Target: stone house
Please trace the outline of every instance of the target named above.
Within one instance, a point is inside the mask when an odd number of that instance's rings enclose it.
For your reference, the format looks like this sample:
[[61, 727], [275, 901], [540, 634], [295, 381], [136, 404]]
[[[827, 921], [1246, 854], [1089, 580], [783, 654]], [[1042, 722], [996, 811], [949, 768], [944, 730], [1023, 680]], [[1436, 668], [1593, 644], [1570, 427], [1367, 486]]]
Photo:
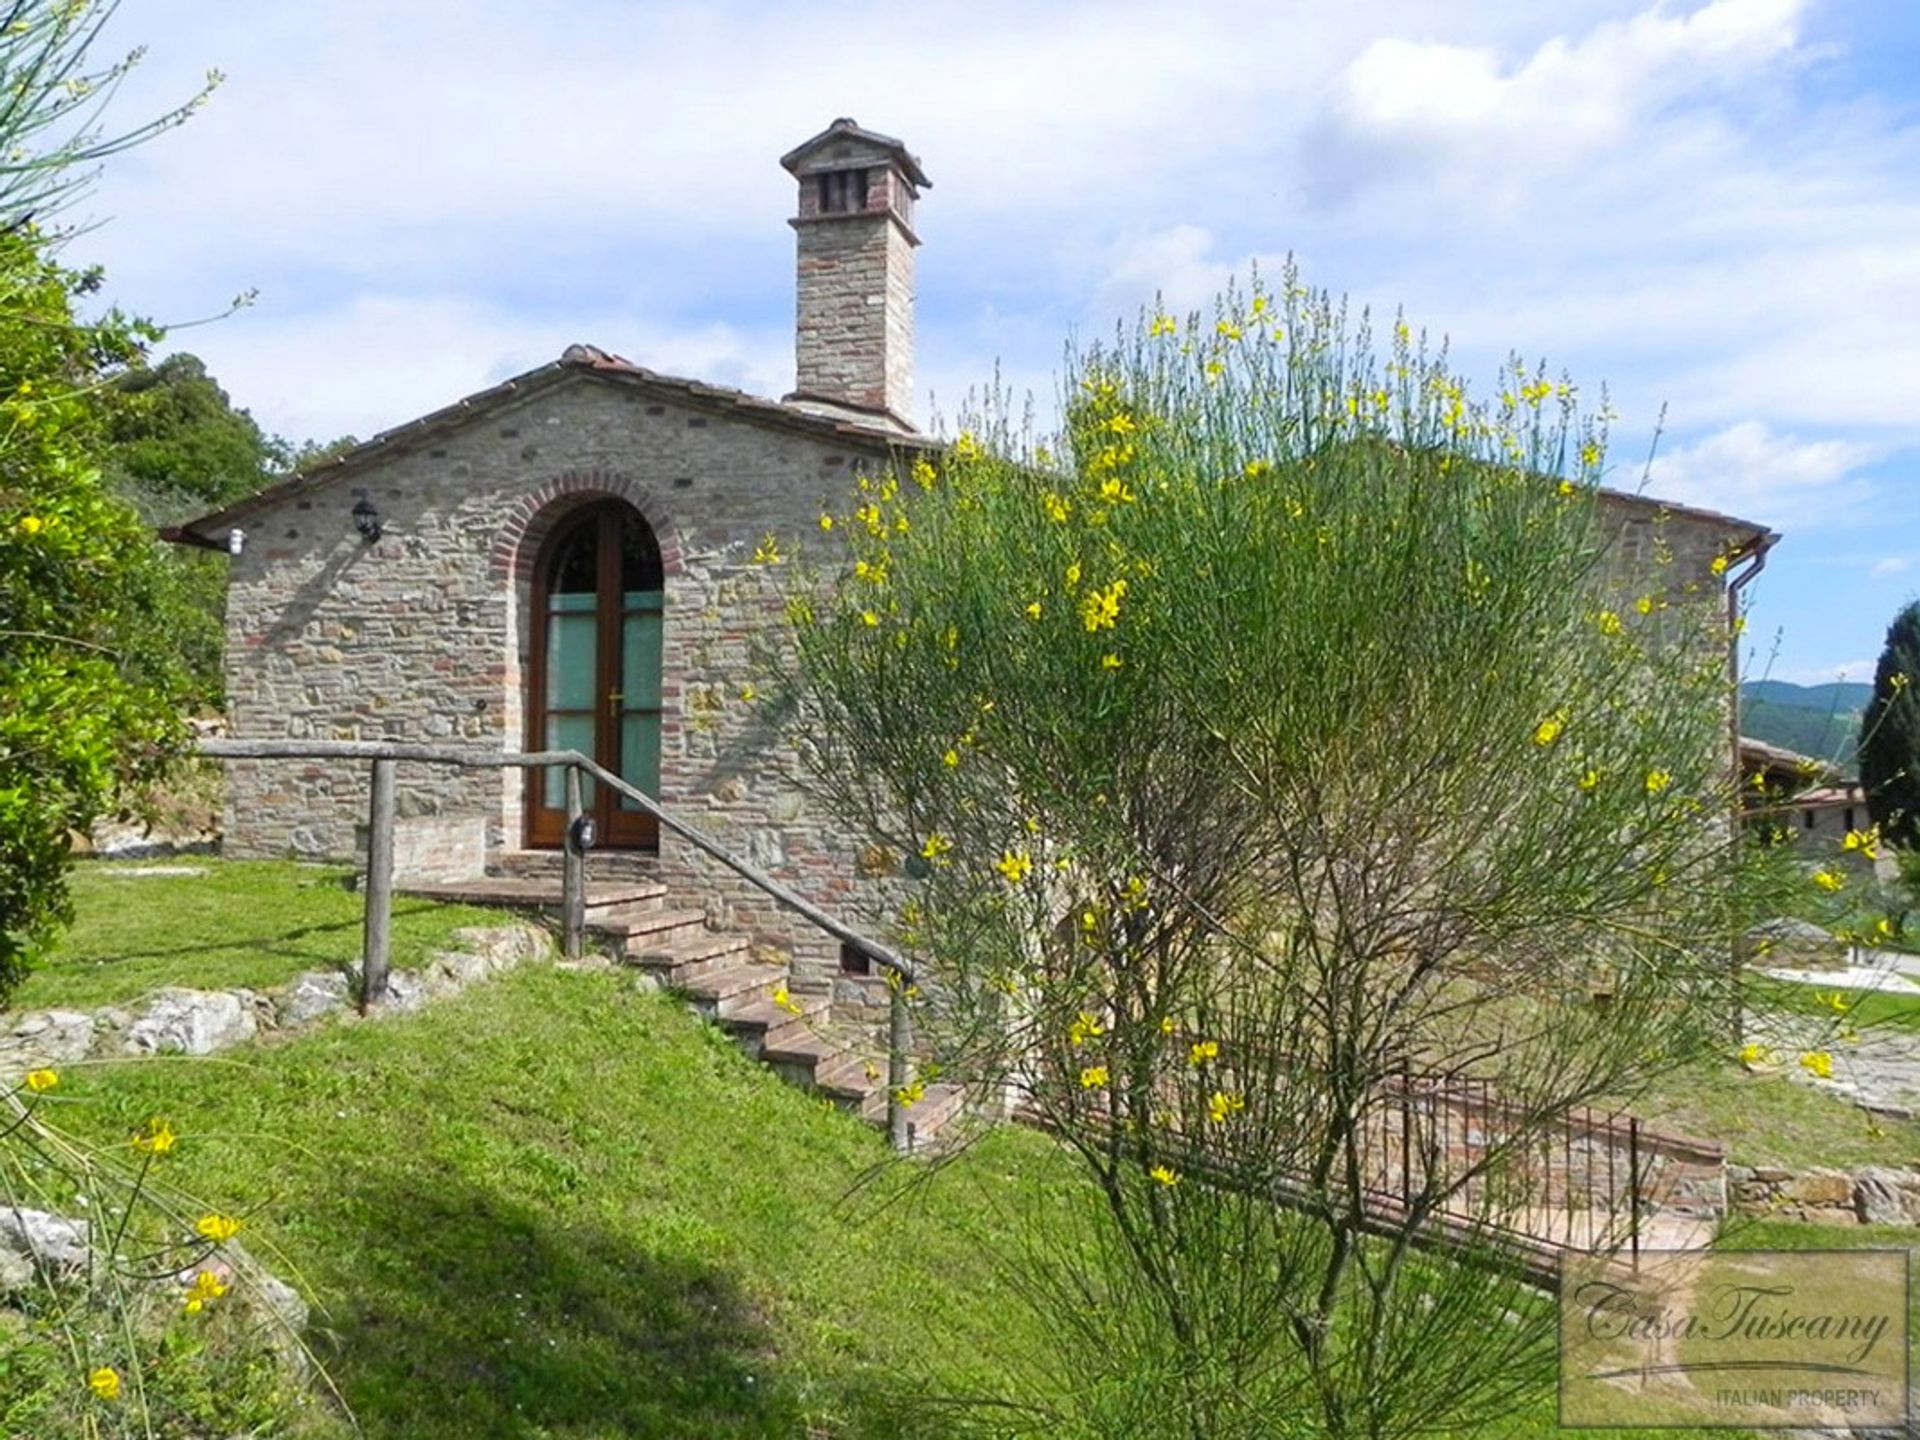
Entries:
[[[567, 747], [586, 751], [731, 848], [828, 909], [844, 909], [856, 886], [854, 849], [808, 804], [775, 754], [764, 714], [741, 698], [753, 677], [753, 645], [780, 615], [772, 580], [752, 557], [769, 534], [791, 544], [843, 498], [853, 471], [898, 465], [936, 442], [913, 428], [914, 203], [930, 182], [904, 144], [841, 119], [780, 159], [797, 183], [796, 389], [778, 402], [655, 372], [589, 345], [379, 436], [169, 535], [231, 555], [226, 668], [231, 734], [239, 739], [431, 741], [499, 752]], [[557, 777], [510, 770], [407, 765], [399, 771], [397, 865], [414, 879], [458, 879], [511, 868], [560, 844], [564, 815]], [[368, 792], [363, 763], [230, 762], [223, 843], [232, 857], [350, 858], [361, 841]], [[828, 991], [842, 962], [836, 946], [604, 791], [591, 797], [603, 850], [645, 854], [669, 886], [697, 887], [713, 918], [791, 956], [796, 990]], [[1618, 495], [1616, 567], [1628, 586], [1663, 544], [1705, 603], [1724, 605], [1776, 538], [1759, 525]]]

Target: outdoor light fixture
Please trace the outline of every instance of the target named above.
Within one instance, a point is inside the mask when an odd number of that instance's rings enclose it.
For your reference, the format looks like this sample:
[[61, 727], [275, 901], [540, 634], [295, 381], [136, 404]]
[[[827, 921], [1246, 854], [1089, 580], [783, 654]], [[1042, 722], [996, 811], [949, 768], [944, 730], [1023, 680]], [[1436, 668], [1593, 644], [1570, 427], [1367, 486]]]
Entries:
[[377, 542], [382, 537], [383, 527], [377, 510], [370, 499], [363, 494], [352, 508], [351, 514], [356, 529], [365, 541], [369, 543]]
[[242, 553], [247, 533], [242, 529], [235, 527], [228, 530], [226, 548], [230, 556], [237, 557]]

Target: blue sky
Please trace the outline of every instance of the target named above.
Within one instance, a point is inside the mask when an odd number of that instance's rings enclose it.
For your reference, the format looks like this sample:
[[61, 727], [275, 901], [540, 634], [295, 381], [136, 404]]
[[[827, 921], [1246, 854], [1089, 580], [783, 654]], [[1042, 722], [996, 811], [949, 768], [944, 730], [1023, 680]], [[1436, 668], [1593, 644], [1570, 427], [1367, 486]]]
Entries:
[[249, 287], [260, 299], [236, 317], [176, 334], [267, 427], [295, 438], [374, 433], [588, 341], [668, 371], [779, 395], [792, 384], [792, 191], [776, 157], [841, 114], [906, 140], [934, 181], [919, 210], [919, 389], [948, 411], [994, 372], [1046, 398], [1067, 337], [1101, 333], [1161, 292], [1174, 307], [1203, 304], [1228, 277], [1296, 255], [1306, 280], [1449, 336], [1462, 368], [1487, 380], [1509, 350], [1547, 361], [1616, 406], [1613, 482], [1634, 488], [1664, 406], [1652, 491], [1773, 524], [1787, 535], [1756, 587], [1749, 671], [1809, 682], [1868, 671], [1891, 613], [1920, 590], [1920, 5], [1908, 0], [1387, 0], [1339, 7], [1308, 0], [687, 3], [640, 0], [327, 0], [124, 0], [108, 41], [148, 50], [113, 112], [129, 122], [186, 96], [210, 66], [229, 80], [188, 126], [113, 162], [83, 212], [101, 222], [74, 254], [107, 265], [113, 300], [170, 322], [212, 314]]

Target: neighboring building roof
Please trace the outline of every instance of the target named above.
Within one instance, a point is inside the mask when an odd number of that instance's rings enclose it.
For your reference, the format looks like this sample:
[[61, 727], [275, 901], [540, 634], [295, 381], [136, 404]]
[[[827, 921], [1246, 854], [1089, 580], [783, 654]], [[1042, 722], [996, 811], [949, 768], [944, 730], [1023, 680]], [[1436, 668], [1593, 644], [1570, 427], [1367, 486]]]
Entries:
[[1819, 774], [1837, 778], [1839, 771], [1831, 764], [1783, 747], [1742, 735], [1739, 740], [1739, 757], [1742, 764], [1755, 768], [1792, 769], [1804, 775]]
[[225, 548], [219, 534], [238, 520], [293, 496], [309, 494], [384, 458], [391, 451], [453, 428], [577, 376], [589, 375], [658, 392], [663, 398], [737, 416], [741, 419], [870, 448], [942, 449], [936, 440], [828, 416], [812, 410], [697, 381], [665, 375], [590, 345], [570, 345], [560, 358], [411, 421], [382, 432], [335, 457], [295, 473], [227, 507], [162, 531], [163, 538], [179, 543]]
[[917, 158], [910, 153], [899, 139], [863, 128], [851, 117], [842, 117], [833, 121], [827, 129], [805, 141], [781, 157], [780, 164], [791, 173], [798, 175], [811, 153], [824, 144], [845, 139], [857, 140], [885, 151], [914, 186], [923, 189], [932, 188]]

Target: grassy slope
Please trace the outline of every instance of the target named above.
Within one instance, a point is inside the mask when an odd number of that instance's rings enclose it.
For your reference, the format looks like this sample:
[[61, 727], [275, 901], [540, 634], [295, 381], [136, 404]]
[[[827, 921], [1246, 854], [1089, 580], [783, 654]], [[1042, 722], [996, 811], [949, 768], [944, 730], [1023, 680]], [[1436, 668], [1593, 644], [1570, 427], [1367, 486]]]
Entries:
[[865, 1189], [860, 1180], [886, 1154], [879, 1136], [776, 1081], [669, 1000], [640, 994], [614, 976], [528, 969], [413, 1018], [342, 1026], [222, 1063], [148, 1060], [75, 1077], [65, 1121], [109, 1137], [164, 1112], [184, 1136], [170, 1171], [175, 1182], [246, 1211], [253, 1248], [276, 1267], [303, 1274], [324, 1308], [319, 1351], [371, 1434], [409, 1437], [705, 1435], [898, 1434], [885, 1391], [901, 1384], [972, 1390], [1046, 1344], [1033, 1321], [997, 1289], [995, 1266], [979, 1242], [996, 1228], [996, 1199], [1043, 1197], [1067, 1172], [1037, 1136], [1000, 1133], [928, 1186], [900, 1195], [900, 1171]]
[[[77, 866], [72, 880], [77, 921], [49, 958], [13, 998], [14, 1008], [88, 1007], [126, 1002], [163, 985], [260, 988], [286, 981], [301, 970], [355, 965], [361, 954], [362, 896], [345, 888], [350, 870], [279, 862], [227, 862], [190, 858], [175, 862], [88, 862]], [[434, 951], [452, 947], [452, 931], [466, 925], [500, 923], [500, 911], [435, 904], [402, 897], [395, 901], [391, 962], [400, 968], [421, 964]], [[163, 863], [205, 870], [201, 875], [137, 875], [131, 873]]]

